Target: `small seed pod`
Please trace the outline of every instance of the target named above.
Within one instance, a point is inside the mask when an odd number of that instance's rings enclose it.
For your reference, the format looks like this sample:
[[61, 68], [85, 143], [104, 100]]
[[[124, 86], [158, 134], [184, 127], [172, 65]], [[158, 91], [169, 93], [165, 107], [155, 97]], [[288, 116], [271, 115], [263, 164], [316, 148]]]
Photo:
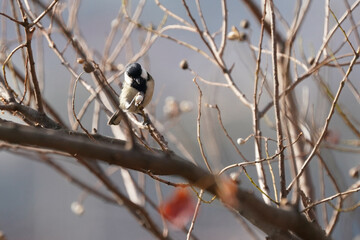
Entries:
[[315, 60], [314, 57], [309, 57], [308, 60], [307, 60], [309, 65], [312, 65], [313, 64]]
[[185, 70], [188, 69], [188, 63], [185, 59], [181, 61], [179, 65], [181, 69]]
[[247, 39], [247, 34], [243, 32], [240, 32], [239, 35], [239, 41], [246, 41]]
[[113, 28], [117, 27], [120, 23], [121, 22], [117, 19], [115, 19], [111, 21], [111, 28]]
[[240, 26], [245, 29], [249, 28], [250, 24], [248, 20], [245, 19], [240, 22]]
[[245, 142], [246, 141], [242, 138], [238, 138], [237, 140], [237, 144], [240, 145], [244, 144]]
[[87, 61], [86, 60], [83, 64], [83, 68], [86, 73], [90, 73], [94, 71], [95, 69], [92, 64]]
[[74, 214], [79, 215], [79, 216], [83, 214], [85, 210], [84, 209], [83, 205], [81, 203], [77, 202], [73, 202], [71, 205], [71, 209]]
[[349, 175], [353, 178], [358, 178], [359, 176], [359, 167], [354, 167], [353, 169], [352, 167], [349, 171]]
[[76, 62], [77, 60], [77, 63], [82, 64], [86, 61], [82, 58], [77, 58]]
[[238, 30], [235, 26], [232, 26], [231, 29], [232, 30], [228, 33], [227, 38], [230, 40], [239, 40], [240, 38], [240, 34]]
[[232, 31], [228, 33], [227, 38], [230, 40], [238, 40], [239, 39], [239, 35], [235, 32]]

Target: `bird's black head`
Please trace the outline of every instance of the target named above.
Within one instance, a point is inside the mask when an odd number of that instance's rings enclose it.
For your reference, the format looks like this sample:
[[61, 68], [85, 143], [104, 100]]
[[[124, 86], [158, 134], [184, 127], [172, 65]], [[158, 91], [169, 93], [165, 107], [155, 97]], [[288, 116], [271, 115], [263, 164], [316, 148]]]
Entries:
[[145, 93], [147, 89], [147, 81], [149, 78], [149, 76], [146, 70], [138, 63], [133, 63], [127, 66], [126, 72], [125, 81], [127, 81], [130, 86], [141, 92]]
[[134, 63], [130, 64], [127, 68], [126, 71], [129, 77], [134, 78], [139, 78], [142, 74], [142, 68], [140, 64], [138, 63]]

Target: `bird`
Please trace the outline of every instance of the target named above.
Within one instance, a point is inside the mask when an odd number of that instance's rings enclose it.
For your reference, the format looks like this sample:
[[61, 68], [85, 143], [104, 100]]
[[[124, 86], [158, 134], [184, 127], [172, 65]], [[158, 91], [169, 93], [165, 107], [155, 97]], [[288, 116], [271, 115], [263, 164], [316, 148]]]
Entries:
[[119, 109], [111, 117], [108, 122], [108, 125], [119, 125], [122, 119], [122, 115], [120, 111], [140, 114], [142, 109], [147, 106], [150, 102], [152, 98], [154, 90], [154, 80], [152, 77], [139, 63], [135, 62], [128, 65], [125, 71], [124, 76], [124, 81], [121, 93], [119, 97]]

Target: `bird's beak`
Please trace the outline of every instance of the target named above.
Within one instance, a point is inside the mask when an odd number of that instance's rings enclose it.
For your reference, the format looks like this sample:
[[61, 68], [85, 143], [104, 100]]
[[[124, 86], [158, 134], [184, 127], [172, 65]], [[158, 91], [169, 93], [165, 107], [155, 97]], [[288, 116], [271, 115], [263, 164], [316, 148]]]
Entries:
[[140, 78], [136, 78], [134, 79], [139, 86], [141, 83], [141, 79]]

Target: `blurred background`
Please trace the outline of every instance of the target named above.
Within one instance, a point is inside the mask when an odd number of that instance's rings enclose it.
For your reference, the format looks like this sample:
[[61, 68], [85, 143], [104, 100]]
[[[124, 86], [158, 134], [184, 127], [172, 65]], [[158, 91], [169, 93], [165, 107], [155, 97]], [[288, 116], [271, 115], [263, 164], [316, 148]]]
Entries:
[[[126, 209], [105, 203], [95, 197], [89, 196], [84, 200], [84, 212], [80, 217], [71, 211], [71, 204], [81, 196], [82, 190], [73, 185], [46, 165], [28, 157], [10, 153], [4, 150], [0, 154], [0, 229], [10, 239], [22, 240], [63, 239], [153, 239], [153, 237], [138, 224]], [[164, 132], [172, 132], [202, 167], [206, 167], [202, 161], [196, 137], [197, 102], [199, 93], [193, 81], [194, 75], [180, 68], [179, 63], [185, 58], [190, 67], [203, 78], [212, 81], [224, 82], [221, 71], [197, 53], [166, 39], [158, 38], [149, 50], [147, 55], [139, 60], [157, 81], [153, 101], [149, 109], [165, 126]], [[80, 35], [85, 39], [95, 55], [102, 52], [113, 21], [121, 10], [121, 1], [110, 0], [104, 1], [86, 0], [81, 2], [77, 19]], [[38, 39], [33, 42], [35, 49], [43, 46], [43, 56], [36, 56], [43, 59], [44, 67], [39, 73], [43, 80], [43, 95], [68, 124], [68, 95], [72, 89], [69, 85], [71, 76], [44, 40], [37, 35]], [[204, 95], [203, 102], [218, 105], [222, 111], [222, 120], [233, 139], [245, 138], [252, 133], [251, 111], [239, 102], [229, 89], [201, 84]], [[203, 204], [193, 233], [200, 239], [247, 239], [247, 233], [242, 229], [233, 214], [216, 201], [209, 205]], [[230, 164], [243, 161], [229, 144], [218, 123], [216, 110], [203, 107], [203, 137], [209, 159], [217, 171]], [[255, 63], [252, 59], [248, 42], [228, 41], [225, 53], [226, 61], [229, 66], [235, 63], [233, 73], [236, 82], [248, 97], [252, 98]], [[309, 57], [314, 57], [322, 43], [324, 19], [324, 1], [313, 1], [294, 48], [298, 57], [302, 51]], [[322, 124], [328, 111], [329, 103], [321, 98], [321, 92], [315, 83], [310, 79], [298, 85], [297, 100], [301, 103], [308, 103], [304, 108], [315, 123]], [[241, 1], [228, 1], [229, 20], [228, 29], [232, 26], [239, 26], [240, 21], [246, 19], [250, 21], [250, 28], [243, 30], [247, 35], [251, 43], [257, 46], [259, 39], [259, 25]], [[344, 187], [349, 185], [354, 181], [348, 174], [348, 169], [359, 164], [358, 154], [327, 150], [329, 165], [337, 171], [338, 180]], [[334, 239], [341, 239], [345, 230], [351, 238], [359, 234], [359, 210], [344, 214], [335, 229]], [[219, 1], [213, 0], [200, 1], [210, 32], [216, 32], [221, 26], [221, 6]], [[163, 13], [153, 0], [147, 0], [139, 21], [145, 25], [152, 24], [156, 26], [162, 21]], [[163, 109], [169, 96], [179, 103], [184, 102], [192, 106], [192, 110], [181, 115], [175, 120], [168, 121]], [[56, 160], [77, 176], [89, 183], [96, 184], [96, 180], [82, 168], [66, 158], [57, 157]], [[170, 30], [167, 34], [179, 39], [189, 42], [204, 49], [204, 45], [197, 34], [179, 30]], [[354, 118], [359, 119], [359, 104], [349, 92], [349, 88], [345, 90], [339, 101], [353, 114]], [[355, 138], [337, 115], [330, 124], [331, 130], [338, 135], [341, 140]], [[327, 69], [320, 72], [335, 92], [342, 75], [335, 69]], [[275, 4], [284, 19], [289, 20], [293, 17], [294, 2], [277, 0]], [[161, 1], [169, 9], [188, 20], [180, 0]], [[4, 28], [6, 24], [7, 31], [2, 31], [1, 39], [17, 39], [13, 23], [0, 16]], [[252, 142], [239, 147], [248, 160], [254, 160], [254, 148]], [[77, 111], [88, 96], [87, 91], [78, 86], [77, 96]], [[107, 119], [103, 114], [98, 131], [102, 134], [111, 136], [110, 128], [106, 125]], [[54, 32], [52, 36], [59, 49], [65, 49], [67, 42], [61, 35]], [[345, 10], [341, 0], [330, 4], [335, 14], [342, 15]], [[83, 118], [84, 127], [91, 128], [91, 110]], [[72, 51], [63, 51], [69, 62], [74, 63], [77, 57]], [[241, 186], [256, 191], [246, 177], [241, 177]], [[8, 0], [0, 0], [1, 12], [10, 12]], [[141, 35], [131, 37], [131, 44], [136, 47], [141, 44]], [[150, 180], [146, 191], [154, 197], [155, 187]], [[265, 129], [263, 135], [276, 138], [275, 130]], [[270, 99], [265, 93], [260, 102], [260, 108], [264, 107]], [[271, 71], [271, 57], [264, 54], [264, 62]], [[113, 176], [122, 188], [122, 178], [117, 171]], [[15, 54], [12, 59], [14, 63], [21, 62], [21, 54]], [[310, 166], [316, 177], [318, 164], [314, 161]], [[175, 239], [185, 239], [183, 233], [175, 231]], [[187, 1], [194, 14], [197, 8], [193, 1]], [[163, 190], [165, 197], [171, 192], [172, 188], [164, 186]], [[59, 1], [64, 8], [74, 3], [70, 1]], [[264, 48], [270, 49], [269, 38], [265, 37]], [[126, 64], [126, 56], [117, 60], [117, 64]], [[335, 43], [344, 37], [340, 34], [331, 40]], [[255, 177], [256, 173], [254, 168], [249, 168], [249, 174]], [[18, 120], [7, 114], [3, 114], [4, 119]], [[176, 24], [175, 20], [170, 17], [166, 24]], [[15, 40], [13, 45], [5, 46], [10, 50], [17, 46]], [[139, 1], [131, 1], [132, 11]], [[119, 84], [114, 84], [115, 91], [120, 92]], [[43, 19], [44, 26], [49, 23], [49, 19]], [[65, 20], [68, 13], [66, 8], [63, 14]], [[84, 74], [83, 78], [91, 82], [90, 78]], [[359, 73], [356, 67], [353, 76]], [[135, 178], [138, 173], [132, 173]]]

